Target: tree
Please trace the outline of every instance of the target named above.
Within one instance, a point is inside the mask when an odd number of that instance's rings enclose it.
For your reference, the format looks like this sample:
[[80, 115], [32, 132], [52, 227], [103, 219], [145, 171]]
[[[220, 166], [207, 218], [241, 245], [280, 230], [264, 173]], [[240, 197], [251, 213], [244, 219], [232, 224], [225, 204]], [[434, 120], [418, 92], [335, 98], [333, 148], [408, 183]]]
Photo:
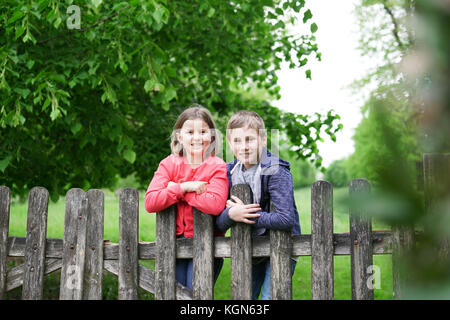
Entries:
[[[275, 98], [279, 98], [276, 74], [282, 61], [288, 61], [292, 68], [305, 66], [309, 57], [321, 58], [313, 33], [317, 29], [311, 21], [311, 12], [304, 7], [305, 1], [254, 0], [226, 2], [221, 0], [197, 1], [136, 0], [125, 2], [94, 0], [78, 3], [80, 28], [76, 29], [77, 11], [68, 10], [73, 1], [37, 0], [26, 1], [8, 0], [0, 4], [0, 19], [4, 35], [0, 40], [0, 170], [2, 174], [0, 184], [9, 186], [14, 194], [23, 195], [36, 184], [46, 187], [54, 199], [72, 187], [90, 188], [112, 187], [118, 175], [124, 177], [134, 173], [141, 187], [147, 184], [161, 159], [169, 154], [168, 138], [177, 115], [193, 102], [202, 103], [221, 118], [245, 105], [261, 112], [268, 123], [284, 130], [297, 147], [299, 157], [317, 158], [316, 165], [321, 166], [316, 143], [323, 131], [331, 137], [339, 129], [334, 121], [338, 118], [332, 112], [319, 119], [282, 112], [265, 101], [246, 99], [232, 88], [264, 87]], [[294, 14], [301, 14], [304, 23], [310, 25], [311, 34], [289, 35], [288, 28], [296, 19]], [[309, 126], [319, 129], [314, 136], [309, 130]]]
[[334, 187], [344, 187], [349, 185], [350, 180], [348, 176], [347, 169], [347, 159], [340, 159], [332, 162], [328, 167], [325, 173], [324, 179], [332, 183]]
[[[410, 0], [387, 1], [381, 0], [362, 0], [356, 11], [361, 30], [360, 49], [362, 54], [377, 60], [378, 64], [367, 76], [354, 83], [354, 88], [360, 90], [368, 87], [372, 88], [368, 99], [361, 109], [363, 119], [356, 129], [353, 138], [355, 142], [355, 153], [349, 157], [349, 170], [350, 178], [365, 177], [374, 183], [379, 182], [383, 171], [388, 166], [392, 167], [400, 156], [406, 161], [405, 169], [411, 176], [416, 177], [416, 164], [420, 161], [422, 152], [419, 142], [421, 138], [418, 128], [418, 123], [423, 112], [423, 104], [414, 93], [419, 87], [407, 79], [401, 67], [415, 42], [415, 36], [410, 24], [414, 11], [414, 1]], [[393, 154], [392, 149], [386, 139], [386, 126], [390, 134], [400, 141], [399, 154]]]

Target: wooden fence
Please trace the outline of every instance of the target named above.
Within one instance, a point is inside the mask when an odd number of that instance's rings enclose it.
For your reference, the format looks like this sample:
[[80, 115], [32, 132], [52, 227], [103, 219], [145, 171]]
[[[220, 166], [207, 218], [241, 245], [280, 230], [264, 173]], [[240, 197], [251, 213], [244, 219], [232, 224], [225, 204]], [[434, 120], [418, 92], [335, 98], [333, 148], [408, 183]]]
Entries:
[[[373, 254], [393, 254], [394, 298], [401, 298], [402, 276], [397, 270], [395, 261], [401, 256], [403, 249], [414, 245], [414, 231], [410, 229], [396, 229], [392, 231], [372, 231], [371, 222], [364, 213], [363, 208], [352, 205], [349, 209], [350, 233], [333, 234], [333, 187], [328, 181], [317, 181], [311, 187], [311, 234], [295, 235], [282, 231], [271, 231], [269, 236], [251, 237], [250, 225], [238, 223], [231, 228], [231, 237], [213, 237], [213, 217], [194, 209], [194, 237], [177, 239], [175, 234], [176, 206], [172, 206], [156, 215], [156, 242], [138, 242], [138, 231], [139, 198], [137, 190], [129, 188], [121, 189], [119, 199], [119, 244], [103, 240], [104, 196], [102, 191], [74, 189], [67, 191], [66, 202], [64, 239], [50, 239], [46, 237], [48, 202], [48, 191], [40, 187], [33, 188], [28, 195], [27, 237], [8, 237], [10, 206], [10, 190], [6, 187], [0, 187], [0, 300], [6, 291], [22, 286], [22, 299], [42, 299], [44, 276], [61, 268], [60, 299], [102, 299], [102, 275], [104, 269], [118, 276], [118, 299], [138, 299], [138, 287], [153, 293], [156, 299], [213, 299], [213, 257], [231, 258], [231, 287], [232, 299], [251, 299], [251, 263], [253, 257], [271, 257], [271, 299], [292, 299], [292, 286], [289, 258], [297, 256], [311, 256], [312, 284], [312, 299], [334, 299], [334, 270], [333, 259], [335, 255], [350, 255], [352, 299], [373, 299], [373, 290], [370, 284]], [[193, 258], [193, 291], [175, 282], [175, 258]], [[357, 197], [370, 191], [370, 184], [364, 179], [354, 179], [349, 186], [350, 197]], [[250, 203], [250, 189], [241, 184], [231, 190], [246, 203]], [[7, 270], [7, 256], [24, 258], [24, 263]], [[156, 259], [155, 270], [151, 270], [139, 265], [139, 259]], [[424, 173], [440, 174], [426, 167]]]

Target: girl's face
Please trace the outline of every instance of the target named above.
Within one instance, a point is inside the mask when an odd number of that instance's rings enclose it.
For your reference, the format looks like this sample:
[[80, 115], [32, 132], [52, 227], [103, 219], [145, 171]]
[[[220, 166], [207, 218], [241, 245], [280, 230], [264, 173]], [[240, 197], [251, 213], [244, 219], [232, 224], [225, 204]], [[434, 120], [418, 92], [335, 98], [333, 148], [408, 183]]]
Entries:
[[204, 120], [200, 119], [194, 119], [190, 120], [186, 120], [180, 130], [176, 133], [178, 141], [180, 142], [184, 149], [185, 155], [197, 157], [203, 157], [206, 151], [211, 143], [211, 131], [208, 125]]

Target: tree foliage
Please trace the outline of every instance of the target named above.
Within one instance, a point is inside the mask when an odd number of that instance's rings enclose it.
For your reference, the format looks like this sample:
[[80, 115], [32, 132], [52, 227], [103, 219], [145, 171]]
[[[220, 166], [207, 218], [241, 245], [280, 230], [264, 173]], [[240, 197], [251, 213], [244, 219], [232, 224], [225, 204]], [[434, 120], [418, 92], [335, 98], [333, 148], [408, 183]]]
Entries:
[[[118, 175], [124, 177], [134, 173], [142, 187], [147, 184], [160, 160], [169, 153], [168, 137], [177, 115], [187, 106], [195, 102], [206, 106], [219, 117], [224, 117], [239, 109], [252, 109], [260, 112], [269, 126], [283, 129], [298, 148], [297, 155], [303, 158], [313, 158], [321, 166], [316, 143], [324, 132], [332, 137], [339, 128], [335, 121], [338, 117], [332, 112], [312, 118], [280, 111], [267, 101], [248, 99], [241, 92], [232, 89], [264, 88], [275, 99], [279, 97], [276, 73], [283, 61], [289, 62], [291, 68], [304, 67], [310, 58], [321, 58], [313, 34], [318, 28], [312, 25], [312, 13], [304, 7], [306, 1], [248, 0], [228, 2], [220, 0], [189, 1], [135, 0], [125, 2], [107, 1], [7, 0], [0, 3], [0, 21], [2, 32], [0, 40], [0, 170], [2, 174], [0, 184], [9, 186], [14, 194], [23, 194], [36, 185], [45, 186], [55, 198], [72, 187], [90, 188], [112, 187]], [[303, 23], [311, 25], [309, 34], [291, 35], [287, 30], [295, 21], [299, 15]], [[76, 16], [68, 9], [71, 5], [77, 5], [80, 13], [80, 29], [69, 28]], [[305, 70], [306, 77], [311, 71]]]
[[334, 187], [344, 187], [348, 186], [350, 181], [348, 173], [347, 163], [347, 159], [340, 159], [332, 162], [328, 167], [325, 173], [324, 179], [332, 183]]
[[[419, 147], [420, 133], [418, 129], [418, 124], [423, 111], [423, 104], [414, 93], [418, 88], [418, 84], [413, 84], [406, 78], [402, 68], [405, 58], [410, 52], [415, 40], [414, 33], [411, 24], [414, 12], [414, 1], [409, 0], [384, 1], [380, 0], [362, 0], [356, 10], [361, 32], [360, 46], [361, 54], [366, 55], [378, 61], [377, 66], [362, 79], [354, 83], [354, 87], [359, 90], [365, 87], [370, 87], [371, 91], [367, 100], [361, 109], [363, 118], [354, 133], [355, 153], [348, 158], [348, 165], [350, 178], [365, 177], [374, 183], [378, 183], [386, 167], [395, 167], [395, 163], [400, 157], [404, 160], [406, 172], [412, 177], [416, 177], [416, 163], [420, 160], [422, 151]], [[392, 139], [393, 135], [399, 143], [399, 148], [394, 155], [387, 139]], [[387, 131], [391, 137], [386, 136]]]

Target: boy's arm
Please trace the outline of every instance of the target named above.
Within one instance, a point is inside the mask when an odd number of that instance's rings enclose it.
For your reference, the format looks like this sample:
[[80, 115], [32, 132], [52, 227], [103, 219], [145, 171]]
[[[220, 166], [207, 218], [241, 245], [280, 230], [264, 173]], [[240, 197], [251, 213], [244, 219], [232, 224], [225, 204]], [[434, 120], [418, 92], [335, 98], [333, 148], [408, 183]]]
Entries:
[[295, 217], [293, 204], [294, 204], [293, 182], [291, 172], [284, 168], [280, 167], [277, 173], [271, 176], [269, 180], [269, 191], [274, 211], [270, 212], [260, 211], [261, 216], [256, 219], [255, 227], [263, 227], [267, 229], [285, 230], [287, 231], [292, 229], [295, 223]]
[[151, 181], [146, 193], [145, 198], [145, 208], [147, 212], [159, 212], [165, 209], [171, 205], [177, 202], [183, 198], [183, 192], [181, 188], [179, 183], [174, 183], [169, 186], [167, 184], [171, 181], [170, 176], [170, 170], [167, 163], [163, 160], [160, 164]]
[[229, 216], [229, 212], [230, 208], [225, 208], [221, 213], [216, 219], [216, 225], [217, 229], [221, 232], [226, 232], [235, 222]]

